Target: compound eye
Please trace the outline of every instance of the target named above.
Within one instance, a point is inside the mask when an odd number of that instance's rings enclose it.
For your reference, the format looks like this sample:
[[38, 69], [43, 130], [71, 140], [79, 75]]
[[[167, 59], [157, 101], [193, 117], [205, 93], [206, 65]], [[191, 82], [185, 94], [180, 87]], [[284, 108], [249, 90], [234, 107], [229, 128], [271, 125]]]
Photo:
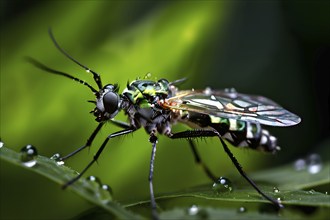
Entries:
[[119, 98], [118, 94], [117, 94], [113, 92], [107, 92], [103, 97], [103, 102], [104, 108], [107, 113], [112, 114], [118, 110], [118, 106]]

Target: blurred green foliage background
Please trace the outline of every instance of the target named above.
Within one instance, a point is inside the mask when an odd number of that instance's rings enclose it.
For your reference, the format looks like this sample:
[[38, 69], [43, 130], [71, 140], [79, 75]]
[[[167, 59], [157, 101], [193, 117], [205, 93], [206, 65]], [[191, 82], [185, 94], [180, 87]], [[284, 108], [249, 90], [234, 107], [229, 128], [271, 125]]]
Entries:
[[[46, 32], [51, 27], [57, 40], [63, 48], [83, 64], [101, 74], [104, 83], [119, 83], [122, 90], [127, 82], [151, 72], [153, 77], [173, 80], [185, 77], [190, 79], [180, 87], [184, 89], [207, 87], [218, 88], [235, 87], [239, 92], [264, 95], [274, 100], [302, 117], [302, 124], [291, 128], [270, 128], [271, 132], [278, 137], [282, 150], [276, 157], [255, 152], [231, 148], [247, 172], [288, 162], [312, 152], [322, 152], [317, 148], [329, 135], [329, 88], [328, 83], [330, 57], [329, 52], [330, 33], [329, 28], [329, 1], [158, 1], [9, 1], [1, 0], [1, 139], [7, 147], [17, 150], [28, 144], [35, 144], [40, 154], [50, 156], [58, 152], [64, 155], [83, 145], [97, 124], [89, 112], [94, 106], [86, 101], [94, 98], [88, 89], [70, 80], [43, 72], [24, 60], [24, 56], [30, 56], [53, 68], [72, 74], [93, 84], [92, 77], [57, 51]], [[1, 186], [0, 215], [1, 219], [60, 219], [73, 217], [92, 206], [68, 191], [64, 191], [57, 185], [41, 177], [1, 161]], [[134, 134], [111, 141], [96, 165], [88, 171], [88, 175], [94, 175], [113, 188], [115, 199], [121, 202], [149, 199], [149, 188], [147, 180], [151, 147], [145, 132], [141, 130]], [[157, 150], [154, 183], [156, 193], [175, 191], [209, 181], [201, 169], [196, 166], [186, 140], [172, 141], [161, 136]], [[206, 142], [200, 140], [198, 148], [204, 160], [220, 176], [232, 176], [238, 174], [216, 140], [211, 139]], [[109, 124], [96, 139], [90, 151], [85, 150], [65, 163], [79, 171], [83, 169], [106, 136], [117, 129]], [[177, 126], [175, 130], [183, 130], [185, 126]], [[124, 115], [119, 115], [118, 119], [125, 120]]]

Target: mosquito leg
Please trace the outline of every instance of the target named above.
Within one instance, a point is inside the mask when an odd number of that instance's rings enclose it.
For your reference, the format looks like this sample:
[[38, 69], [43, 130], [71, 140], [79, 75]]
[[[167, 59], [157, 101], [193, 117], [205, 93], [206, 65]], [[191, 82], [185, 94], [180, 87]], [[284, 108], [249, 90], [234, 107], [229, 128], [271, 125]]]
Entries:
[[[100, 130], [104, 124], [105, 123], [99, 123], [99, 124], [95, 130], [94, 130], [92, 134], [88, 139], [86, 143], [86, 144], [72, 152], [65, 156], [58, 159], [59, 161], [63, 161], [74, 155], [84, 149], [91, 146], [92, 143], [97, 134]], [[120, 121], [114, 120], [109, 121], [111, 122], [115, 125], [124, 129], [126, 129], [130, 128], [130, 124]]]
[[237, 160], [223, 140], [220, 135], [219, 133], [218, 136], [220, 140], [225, 151], [230, 158], [234, 164], [239, 173], [249, 182], [254, 189], [266, 199], [273, 203], [278, 209], [283, 208], [285, 207], [278, 201], [262, 192], [254, 182], [251, 178], [250, 179], [244, 171], [243, 171], [242, 167]]
[[152, 134], [151, 132], [149, 140], [152, 144], [152, 150], [150, 162], [149, 178], [149, 182], [150, 194], [151, 199], [152, 215], [153, 219], [159, 219], [156, 207], [156, 203], [154, 195], [153, 186], [153, 178], [154, 164], [156, 151], [156, 147], [158, 140], [158, 139], [153, 132]]
[[207, 175], [212, 181], [216, 182], [218, 178], [214, 175], [202, 160], [199, 154], [193, 141], [194, 140], [188, 139], [189, 144], [192, 150], [195, 160], [196, 163], [202, 167], [204, 171]]
[[97, 134], [100, 130], [104, 124], [105, 123], [99, 123], [98, 125], [91, 135], [87, 140], [86, 144], [80, 147], [74, 151], [63, 157], [57, 159], [60, 161], [63, 161], [69, 158], [79, 152], [87, 147], [90, 147], [93, 141]]
[[242, 167], [229, 149], [228, 147], [223, 140], [220, 134], [215, 130], [186, 130], [188, 131], [179, 132], [174, 134], [170, 134], [169, 137], [173, 139], [182, 138], [190, 138], [209, 137], [213, 137], [217, 136], [219, 139], [225, 151], [231, 160], [234, 164], [239, 173], [247, 180], [254, 189], [266, 199], [271, 202], [278, 208], [283, 208], [284, 206], [278, 201], [274, 199], [262, 192], [254, 182], [253, 180], [249, 178], [245, 172], [243, 171]]
[[115, 125], [121, 128], [126, 129], [131, 127], [132, 126], [128, 123], [121, 121], [113, 119], [111, 119], [110, 122]]
[[81, 173], [66, 183], [64, 184], [62, 188], [64, 188], [64, 189], [75, 182], [91, 167], [94, 162], [96, 162], [100, 155], [104, 149], [107, 143], [110, 139], [115, 137], [125, 135], [133, 132], [137, 129], [133, 128], [128, 128], [114, 133], [109, 135], [104, 141], [101, 146], [98, 150], [94, 156], [92, 161], [81, 171]]

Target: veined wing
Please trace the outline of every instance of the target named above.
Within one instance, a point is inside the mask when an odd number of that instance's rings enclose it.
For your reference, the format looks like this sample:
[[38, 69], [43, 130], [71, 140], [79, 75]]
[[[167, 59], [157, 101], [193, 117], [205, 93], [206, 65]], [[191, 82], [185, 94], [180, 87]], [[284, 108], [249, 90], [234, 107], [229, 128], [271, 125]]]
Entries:
[[290, 112], [271, 100], [262, 96], [250, 95], [238, 93], [233, 89], [217, 90], [212, 90], [208, 88], [203, 91], [195, 91], [191, 90], [179, 91], [175, 96], [165, 100], [163, 106], [167, 108], [172, 109], [195, 112], [217, 117], [238, 119], [271, 126], [291, 126], [297, 124], [301, 121], [300, 117]]

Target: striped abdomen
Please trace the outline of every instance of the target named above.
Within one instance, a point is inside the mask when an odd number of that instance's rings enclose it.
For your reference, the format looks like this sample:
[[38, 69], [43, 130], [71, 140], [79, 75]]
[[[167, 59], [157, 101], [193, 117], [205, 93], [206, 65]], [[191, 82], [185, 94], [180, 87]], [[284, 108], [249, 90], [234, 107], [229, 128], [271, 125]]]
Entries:
[[262, 128], [260, 124], [249, 121], [245, 121], [236, 119], [226, 118], [217, 117], [210, 115], [195, 113], [189, 113], [189, 124], [193, 123], [198, 126], [203, 128], [207, 127], [211, 127], [215, 129], [219, 132], [221, 136], [227, 140], [235, 146], [240, 147], [247, 147], [267, 152], [274, 153], [280, 149], [277, 145], [277, 140], [274, 136], [270, 135], [268, 131]]

